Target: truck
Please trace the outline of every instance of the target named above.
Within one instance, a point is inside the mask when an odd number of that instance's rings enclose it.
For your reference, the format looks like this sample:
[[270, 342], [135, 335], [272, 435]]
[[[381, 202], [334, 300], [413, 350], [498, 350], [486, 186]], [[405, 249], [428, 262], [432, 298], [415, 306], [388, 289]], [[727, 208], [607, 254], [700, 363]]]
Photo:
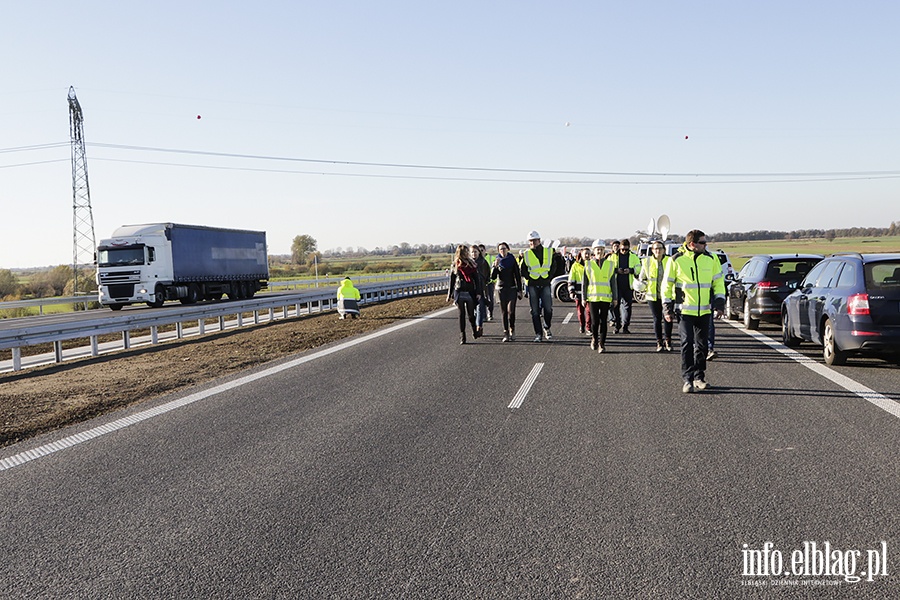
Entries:
[[97, 279], [100, 304], [116, 311], [127, 305], [143, 303], [155, 308], [161, 307], [166, 300], [178, 300], [185, 305], [205, 300], [244, 299], [267, 287], [269, 275], [265, 232], [170, 223], [154, 223], [139, 225], [126, 225], [115, 230], [110, 238], [100, 240], [97, 249]]

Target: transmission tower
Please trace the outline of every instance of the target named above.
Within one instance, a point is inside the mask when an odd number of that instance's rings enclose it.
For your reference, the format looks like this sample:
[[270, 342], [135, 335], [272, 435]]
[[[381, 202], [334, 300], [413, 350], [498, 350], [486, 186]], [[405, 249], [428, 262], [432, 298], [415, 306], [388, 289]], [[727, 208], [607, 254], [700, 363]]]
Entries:
[[92, 273], [95, 258], [96, 244], [88, 180], [88, 174], [83, 131], [83, 114], [73, 86], [69, 88], [68, 97], [70, 124], [73, 203], [73, 277], [74, 293], [87, 291], [87, 276], [80, 276], [89, 264]]

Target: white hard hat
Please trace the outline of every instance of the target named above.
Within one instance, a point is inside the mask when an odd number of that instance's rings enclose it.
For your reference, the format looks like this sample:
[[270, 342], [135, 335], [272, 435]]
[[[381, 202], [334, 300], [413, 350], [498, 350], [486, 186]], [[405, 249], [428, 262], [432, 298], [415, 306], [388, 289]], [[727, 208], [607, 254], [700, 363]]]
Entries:
[[591, 248], [595, 248], [599, 247], [604, 249], [606, 245], [604, 241], [600, 239], [596, 239], [592, 244]]
[[528, 235], [527, 239], [528, 241], [541, 239], [541, 238], [540, 234], [536, 231], [532, 230]]

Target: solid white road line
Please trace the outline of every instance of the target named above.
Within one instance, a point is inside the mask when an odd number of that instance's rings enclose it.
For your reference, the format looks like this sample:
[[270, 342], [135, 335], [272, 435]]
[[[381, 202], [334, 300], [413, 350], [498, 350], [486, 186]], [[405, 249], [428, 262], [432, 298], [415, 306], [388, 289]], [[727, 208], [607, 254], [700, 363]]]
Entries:
[[776, 350], [846, 390], [864, 399], [895, 417], [900, 418], [900, 403], [885, 396], [809, 357], [786, 346], [781, 342], [755, 331], [751, 331], [730, 321], [724, 321], [728, 324]]
[[564, 325], [568, 324], [571, 320], [574, 314], [574, 312], [569, 312], [562, 322], [563, 326]]
[[9, 469], [112, 432], [116, 431], [198, 401], [315, 360], [421, 322], [456, 310], [456, 308], [449, 308], [434, 313], [413, 319], [337, 345], [237, 379], [134, 414], [111, 422], [17, 454], [7, 458], [0, 460], [0, 472]]
[[509, 405], [508, 408], [513, 409], [521, 407], [523, 402], [542, 369], [545, 363], [536, 363]]

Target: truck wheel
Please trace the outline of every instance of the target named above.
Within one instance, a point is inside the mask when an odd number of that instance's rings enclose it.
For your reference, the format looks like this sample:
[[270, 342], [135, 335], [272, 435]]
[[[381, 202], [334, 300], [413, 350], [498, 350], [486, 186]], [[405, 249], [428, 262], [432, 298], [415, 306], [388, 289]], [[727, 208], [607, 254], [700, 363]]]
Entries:
[[229, 285], [229, 289], [228, 296], [230, 300], [238, 300], [242, 298], [241, 283], [237, 281], [232, 281]]
[[186, 297], [180, 299], [181, 303], [186, 305], [190, 304], [194, 304], [199, 300], [200, 294], [199, 286], [195, 283], [191, 283], [188, 287], [187, 293]]
[[154, 292], [155, 298], [155, 302], [147, 302], [147, 305], [152, 308], [157, 308], [162, 307], [165, 300], [165, 293], [164, 288], [161, 284], [157, 284]]
[[256, 290], [254, 282], [248, 281], [245, 284], [245, 298], [249, 299], [253, 297], [257, 290]]
[[124, 305], [122, 304], [111, 304], [107, 306], [114, 311], [118, 311], [122, 309]]

